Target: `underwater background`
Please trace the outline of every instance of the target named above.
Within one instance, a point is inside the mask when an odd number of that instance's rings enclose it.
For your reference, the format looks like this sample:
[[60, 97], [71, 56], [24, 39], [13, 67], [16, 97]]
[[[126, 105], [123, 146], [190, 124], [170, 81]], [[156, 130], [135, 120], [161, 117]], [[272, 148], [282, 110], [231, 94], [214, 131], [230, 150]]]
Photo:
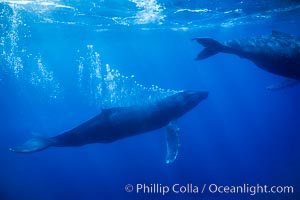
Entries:
[[[0, 138], [0, 200], [51, 200], [146, 199], [279, 199], [296, 200], [300, 198], [300, 134], [300, 86], [274, 92], [266, 90], [267, 86], [281, 81], [283, 78], [259, 69], [251, 61], [227, 54], [220, 54], [202, 61], [193, 60], [203, 47], [190, 39], [197, 37], [208, 37], [223, 41], [269, 34], [274, 30], [300, 36], [300, 1], [276, 0], [272, 1], [228, 0], [197, 1], [169, 0], [80, 0], [9, 1], [1, 0], [0, 5]], [[92, 144], [80, 147], [50, 148], [41, 152], [30, 154], [16, 154], [7, 150], [11, 147], [22, 143], [34, 135], [53, 136], [72, 128], [101, 112], [102, 108], [137, 105], [167, 96], [178, 90], [206, 90], [210, 92], [208, 98], [179, 120], [181, 146], [176, 161], [170, 165], [165, 163], [166, 146], [165, 141], [165, 128], [125, 139], [109, 144]], [[157, 194], [126, 192], [124, 188], [128, 184], [158, 184], [170, 186], [177, 183], [183, 185], [192, 184], [200, 187], [205, 184], [229, 185], [257, 185], [294, 186], [294, 194], [213, 194], [209, 193]]]

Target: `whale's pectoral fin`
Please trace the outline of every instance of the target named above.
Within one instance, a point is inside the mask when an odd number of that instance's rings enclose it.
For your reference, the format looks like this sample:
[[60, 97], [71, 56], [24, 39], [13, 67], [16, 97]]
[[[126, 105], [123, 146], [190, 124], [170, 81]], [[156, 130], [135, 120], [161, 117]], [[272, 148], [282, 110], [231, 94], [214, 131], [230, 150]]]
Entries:
[[191, 40], [195, 40], [200, 44], [205, 47], [198, 55], [195, 59], [198, 60], [202, 60], [214, 55], [220, 52], [225, 52], [227, 51], [225, 50], [229, 48], [227, 47], [215, 40], [210, 38], [195, 38]]
[[29, 153], [43, 150], [47, 148], [52, 144], [51, 140], [47, 139], [48, 138], [44, 138], [38, 137], [40, 138], [34, 138], [27, 141], [23, 144], [12, 148], [9, 148], [10, 151], [18, 153]]
[[166, 163], [168, 164], [174, 162], [178, 154], [178, 150], [180, 145], [179, 140], [179, 135], [178, 137], [179, 129], [175, 122], [170, 122], [166, 128], [166, 140], [167, 146]]
[[290, 87], [293, 87], [299, 84], [300, 82], [300, 81], [293, 79], [284, 79], [284, 80], [276, 84], [271, 85], [266, 88], [268, 90], [272, 91], [276, 91]]

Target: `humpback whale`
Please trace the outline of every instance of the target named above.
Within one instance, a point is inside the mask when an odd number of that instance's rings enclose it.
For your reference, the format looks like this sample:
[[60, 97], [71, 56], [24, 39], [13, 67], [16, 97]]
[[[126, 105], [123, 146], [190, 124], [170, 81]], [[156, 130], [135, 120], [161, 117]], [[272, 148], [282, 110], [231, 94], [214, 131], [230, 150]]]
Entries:
[[203, 100], [207, 98], [209, 92], [203, 91], [182, 91], [152, 103], [141, 106], [119, 107], [104, 109], [101, 113], [87, 121], [72, 129], [56, 136], [49, 138], [45, 138], [37, 137], [30, 140], [19, 146], [8, 149], [11, 151], [19, 153], [29, 153], [43, 150], [50, 147], [80, 146], [92, 143], [108, 143], [132, 136], [161, 128], [166, 126], [167, 128], [166, 136], [167, 144], [167, 150], [166, 163], [171, 163], [176, 159], [178, 151], [179, 143], [178, 135], [179, 129], [174, 122], [176, 120], [199, 104]]
[[284, 33], [276, 31], [272, 31], [272, 33], [268, 35], [263, 35], [259, 37], [249, 38], [237, 40], [232, 40], [222, 43], [210, 38], [194, 38], [193, 40], [197, 41], [200, 44], [205, 47], [198, 55], [195, 60], [202, 60], [221, 52], [224, 53], [234, 54], [242, 58], [248, 59], [255, 63], [260, 68], [267, 71], [293, 80], [289, 81], [285, 80], [281, 83], [275, 86], [268, 87], [271, 89], [277, 89], [285, 87], [290, 87], [294, 86], [296, 82], [300, 81], [300, 38]]

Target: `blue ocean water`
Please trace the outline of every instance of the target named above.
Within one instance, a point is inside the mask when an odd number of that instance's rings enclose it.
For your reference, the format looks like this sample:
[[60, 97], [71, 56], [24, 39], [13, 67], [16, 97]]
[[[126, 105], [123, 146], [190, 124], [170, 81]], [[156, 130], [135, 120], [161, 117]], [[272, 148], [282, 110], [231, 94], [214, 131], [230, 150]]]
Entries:
[[[130, 0], [72, 1], [68, 0], [8, 1], [0, 2], [0, 92], [0, 123], [1, 127], [0, 152], [0, 200], [51, 200], [146, 199], [287, 199], [296, 200], [300, 198], [300, 174], [299, 145], [300, 99], [299, 86], [275, 92], [266, 90], [267, 86], [281, 81], [283, 78], [262, 70], [250, 61], [228, 54], [218, 54], [201, 62], [193, 60], [203, 47], [190, 39], [197, 37], [210, 37], [222, 41], [268, 34], [273, 30], [299, 35], [300, 13], [300, 1], [184, 1]], [[171, 164], [165, 164], [166, 145], [164, 128], [109, 144], [93, 144], [79, 147], [51, 148], [34, 154], [16, 154], [7, 150], [11, 147], [20, 144], [35, 135], [53, 136], [72, 128], [101, 112], [101, 108], [142, 104], [151, 98], [161, 98], [180, 90], [208, 90], [210, 95], [194, 109], [178, 120], [181, 146], [176, 161]], [[243, 185], [294, 186], [293, 194], [223, 194], [206, 191], [202, 194], [201, 189], [205, 185], [234, 186]], [[126, 184], [145, 184], [150, 187], [155, 185], [171, 187], [175, 184], [199, 186], [199, 193], [170, 193], [163, 195], [158, 192], [125, 192]], [[101, 90], [105, 84], [110, 89], [104, 94]]]

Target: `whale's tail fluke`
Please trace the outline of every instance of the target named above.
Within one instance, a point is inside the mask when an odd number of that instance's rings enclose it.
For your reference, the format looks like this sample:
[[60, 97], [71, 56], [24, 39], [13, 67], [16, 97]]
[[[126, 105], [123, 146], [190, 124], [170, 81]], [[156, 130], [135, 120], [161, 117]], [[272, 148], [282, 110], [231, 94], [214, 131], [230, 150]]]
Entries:
[[289, 88], [293, 87], [300, 84], [300, 81], [298, 80], [288, 78], [286, 79], [285, 79], [282, 81], [278, 83], [268, 86], [266, 89], [270, 91], [278, 91], [282, 89]]
[[204, 47], [205, 47], [198, 55], [195, 59], [196, 60], [202, 60], [214, 55], [220, 52], [226, 52], [230, 49], [228, 47], [224, 45], [213, 39], [209, 38], [195, 38], [191, 40], [195, 40]]
[[45, 149], [51, 146], [53, 142], [50, 139], [46, 138], [38, 137], [29, 140], [23, 144], [12, 148], [9, 148], [10, 151], [18, 153], [28, 153], [40, 151]]

